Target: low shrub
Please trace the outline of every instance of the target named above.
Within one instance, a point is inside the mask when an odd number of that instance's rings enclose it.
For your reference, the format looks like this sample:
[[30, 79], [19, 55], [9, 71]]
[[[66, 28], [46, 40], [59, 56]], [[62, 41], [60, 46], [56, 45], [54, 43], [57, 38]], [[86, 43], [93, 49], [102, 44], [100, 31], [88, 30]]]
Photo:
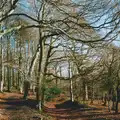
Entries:
[[58, 95], [60, 95], [62, 91], [60, 90], [62, 89], [58, 88], [56, 86], [51, 88], [46, 88], [45, 91], [45, 100], [48, 101], [49, 101], [54, 98]]

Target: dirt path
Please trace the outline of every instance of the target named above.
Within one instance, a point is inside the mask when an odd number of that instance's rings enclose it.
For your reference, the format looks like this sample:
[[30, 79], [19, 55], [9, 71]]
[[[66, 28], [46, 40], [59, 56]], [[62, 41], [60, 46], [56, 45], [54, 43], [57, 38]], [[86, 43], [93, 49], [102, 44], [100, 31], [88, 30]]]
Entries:
[[[63, 101], [63, 103], [59, 103], [59, 101], [56, 106], [56, 103], [57, 102], [49, 102], [48, 104], [47, 102], [47, 107], [45, 107], [45, 112], [49, 115], [55, 118], [57, 119], [55, 120], [120, 120], [120, 114], [114, 114], [114, 112], [113, 111], [109, 112], [108, 111], [107, 107], [102, 106], [102, 105], [97, 103], [97, 101], [94, 105], [90, 105], [90, 107], [86, 108], [84, 108], [80, 107], [76, 109], [64, 108], [65, 104]], [[59, 104], [59, 107], [56, 107], [58, 106]]]
[[[64, 102], [64, 99], [63, 101], [55, 100], [54, 102], [50, 102], [45, 105], [44, 110], [45, 114], [49, 115], [48, 116], [48, 118], [42, 120], [120, 120], [120, 114], [115, 115], [113, 112], [108, 112], [107, 108], [97, 103], [94, 104], [87, 108], [88, 107], [82, 108], [85, 106], [79, 106], [74, 108], [70, 108], [70, 106], [71, 106], [68, 102]], [[18, 93], [0, 93], [0, 120], [41, 120], [41, 117], [40, 113], [36, 110], [36, 101], [32, 98], [34, 97], [29, 97], [29, 99], [25, 101], [25, 100], [22, 99], [22, 95]], [[76, 105], [75, 103], [74, 107]], [[69, 108], [67, 108], [68, 106]]]
[[41, 120], [40, 118], [40, 114], [38, 112], [35, 108], [36, 104], [35, 100], [31, 99], [26, 100], [26, 101], [22, 99], [22, 95], [18, 93], [0, 93], [0, 120]]

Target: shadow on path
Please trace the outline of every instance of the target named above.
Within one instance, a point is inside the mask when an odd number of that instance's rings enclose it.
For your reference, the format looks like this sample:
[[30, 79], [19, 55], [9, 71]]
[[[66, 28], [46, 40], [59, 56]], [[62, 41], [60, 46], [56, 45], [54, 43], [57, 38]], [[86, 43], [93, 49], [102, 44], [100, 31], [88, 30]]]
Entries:
[[[16, 109], [15, 110], [20, 108], [20, 107], [24, 106], [34, 109], [36, 109], [37, 102], [35, 100], [31, 99], [25, 100], [17, 98], [17, 99], [13, 97], [9, 97], [11, 98], [2, 99], [2, 103], [0, 100], [0, 106], [3, 105], [6, 107], [4, 108], [9, 110], [10, 109], [14, 110], [12, 109]], [[4, 102], [3, 103], [3, 101], [4, 101]]]
[[[1, 93], [0, 96], [0, 110], [5, 112], [2, 114], [6, 114], [7, 117], [8, 115], [8, 119], [4, 119], [7, 120], [41, 120], [41, 117], [39, 113], [36, 109], [37, 102], [35, 101], [37, 100], [32, 99], [24, 100], [22, 99], [22, 95], [18, 94], [13, 95], [13, 93], [6, 93], [5, 97], [4, 95], [3, 97]], [[18, 95], [20, 96], [15, 96]]]
[[86, 105], [80, 104], [77, 102], [66, 101], [66, 102], [59, 104], [56, 105], [56, 108], [49, 108], [44, 106], [44, 111], [49, 115], [56, 118], [57, 120], [120, 120], [120, 116], [116, 115], [119, 116], [115, 119], [114, 116], [115, 118], [115, 114], [113, 113], [106, 112], [106, 111], [100, 108], [90, 107]]
[[[49, 117], [50, 116], [54, 118], [52, 119], [46, 119], [49, 120], [120, 120], [120, 114], [115, 115], [114, 113], [109, 113], [106, 109], [93, 107], [90, 107], [86, 105], [80, 104], [77, 102], [66, 101], [60, 104], [56, 104], [55, 107], [56, 108], [51, 108], [44, 106], [43, 106], [45, 114], [47, 113]], [[3, 108], [8, 116], [10, 118], [6, 120], [41, 120], [41, 117], [39, 113], [36, 109], [37, 102], [33, 99], [24, 100], [19, 96], [8, 94], [7, 96], [0, 99], [0, 106], [1, 110]]]

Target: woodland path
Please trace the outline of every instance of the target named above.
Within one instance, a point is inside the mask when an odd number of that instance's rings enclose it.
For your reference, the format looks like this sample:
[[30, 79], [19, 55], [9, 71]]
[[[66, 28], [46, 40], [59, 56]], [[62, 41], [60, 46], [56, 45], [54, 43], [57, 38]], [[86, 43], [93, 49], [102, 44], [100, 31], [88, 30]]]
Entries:
[[73, 108], [73, 107], [69, 101], [64, 102], [64, 100], [62, 101], [58, 98], [56, 98], [58, 99], [53, 102], [51, 102], [47, 103], [46, 108], [45, 106], [45, 111], [48, 115], [52, 116], [58, 120], [120, 120], [120, 114], [115, 114], [113, 111], [109, 112], [108, 113], [108, 108], [102, 105], [103, 104], [98, 101], [95, 101], [93, 105], [87, 105], [90, 107], [86, 107], [82, 105], [77, 106]]
[[[83, 106], [79, 106], [78, 108], [70, 108], [70, 106], [69, 102], [66, 102], [60, 98], [58, 98], [54, 100], [54, 101], [46, 103], [45, 107], [44, 108], [44, 112], [48, 114], [49, 118], [43, 120], [120, 120], [120, 114], [115, 115], [113, 112], [108, 112], [107, 108], [103, 106], [97, 102], [93, 105], [92, 105], [88, 108], [83, 108]], [[24, 95], [17, 93], [0, 93], [0, 120], [41, 120], [41, 116], [37, 110], [36, 109], [36, 104], [37, 104], [33, 98], [33, 96], [30, 96], [28, 100], [23, 100], [22, 97]]]
[[31, 98], [27, 100], [24, 100], [22, 99], [23, 95], [18, 93], [0, 93], [0, 120], [42, 120], [40, 119], [40, 115], [39, 113], [36, 109], [35, 106], [36, 108], [36, 104], [35, 100], [34, 100]]

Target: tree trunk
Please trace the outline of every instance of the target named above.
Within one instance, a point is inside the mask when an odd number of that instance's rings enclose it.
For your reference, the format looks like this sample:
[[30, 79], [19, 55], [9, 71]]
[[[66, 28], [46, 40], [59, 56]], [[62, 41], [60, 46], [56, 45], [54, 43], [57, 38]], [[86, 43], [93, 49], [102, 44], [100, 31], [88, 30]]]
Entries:
[[87, 84], [85, 80], [83, 80], [83, 101], [89, 100], [88, 99], [88, 88]]
[[30, 86], [30, 85], [29, 81], [24, 81], [24, 97], [23, 97], [26, 101], [27, 98]]
[[73, 80], [71, 78], [71, 74], [72, 74], [70, 62], [69, 62], [68, 75], [69, 73], [70, 83], [70, 99], [73, 103], [74, 102], [74, 98], [73, 87]]
[[[56, 63], [54, 70], [55, 70], [55, 74], [57, 75], [57, 65]], [[58, 78], [56, 78], [56, 88], [58, 85]]]
[[115, 103], [116, 102], [112, 101], [112, 110], [115, 110]]
[[14, 69], [12, 69], [12, 86], [15, 87], [15, 78]]
[[91, 104], [93, 104], [94, 98], [94, 88], [92, 84], [91, 96]]
[[88, 87], [86, 83], [85, 85], [85, 100], [89, 101], [88, 100]]
[[110, 112], [111, 111], [111, 107], [109, 106], [111, 106], [109, 97], [108, 100], [108, 111]]
[[11, 91], [11, 87], [10, 74], [10, 69], [11, 68], [7, 67], [7, 77], [8, 85], [8, 89], [7, 89], [9, 93]]
[[115, 110], [116, 115], [118, 112], [118, 103], [120, 102], [116, 101]]
[[45, 48], [44, 44], [45, 46], [45, 41], [42, 39], [43, 33], [41, 29], [39, 29], [39, 44], [40, 48], [39, 55], [39, 65], [38, 69], [37, 82], [37, 87], [36, 96], [38, 103], [38, 107], [41, 112], [42, 108], [43, 100], [42, 102], [43, 98], [43, 97], [44, 93], [43, 95], [42, 85], [45, 83], [43, 82], [44, 78], [43, 80], [44, 76], [45, 62]]
[[74, 98], [73, 89], [73, 81], [74, 80], [70, 79], [70, 98], [72, 102], [74, 102]]
[[102, 105], [106, 106], [107, 102], [107, 94], [105, 94], [104, 99], [104, 104]]
[[2, 59], [3, 59], [2, 55], [3, 57], [2, 52], [2, 37], [1, 39], [0, 43], [1, 41], [0, 52], [0, 92], [3, 92], [3, 84], [4, 82], [3, 77], [3, 72]]
[[[31, 77], [31, 74], [33, 72], [33, 69], [34, 69], [35, 65], [40, 53], [39, 47], [38, 47], [34, 56], [31, 62], [30, 67], [29, 67], [28, 75], [27, 75], [28, 81], [30, 78]], [[38, 91], [40, 91], [38, 90], [39, 89], [39, 85], [38, 85], [39, 84], [38, 81], [39, 81], [39, 78], [38, 78], [38, 72], [36, 72], [36, 76], [37, 76], [37, 84], [35, 88], [37, 89], [35, 90], [36, 91], [36, 99], [38, 101], [39, 98], [38, 95], [39, 94]], [[27, 94], [28, 92], [26, 92], [26, 90], [24, 91], [24, 95], [26, 100], [28, 95]], [[25, 86], [25, 85], [22, 85]], [[28, 90], [27, 91], [28, 91]]]
[[118, 113], [118, 109], [119, 101], [119, 84], [116, 89], [116, 100], [115, 111], [116, 115]]
[[4, 86], [4, 81], [3, 72], [3, 68], [5, 67], [2, 66], [1, 76], [0, 85], [0, 92], [3, 92]]
[[[7, 82], [8, 84], [7, 89], [9, 93], [11, 88], [10, 73], [10, 68], [11, 67], [7, 66]], [[9, 62], [10, 58], [10, 41], [8, 35], [7, 37], [7, 62]]]

